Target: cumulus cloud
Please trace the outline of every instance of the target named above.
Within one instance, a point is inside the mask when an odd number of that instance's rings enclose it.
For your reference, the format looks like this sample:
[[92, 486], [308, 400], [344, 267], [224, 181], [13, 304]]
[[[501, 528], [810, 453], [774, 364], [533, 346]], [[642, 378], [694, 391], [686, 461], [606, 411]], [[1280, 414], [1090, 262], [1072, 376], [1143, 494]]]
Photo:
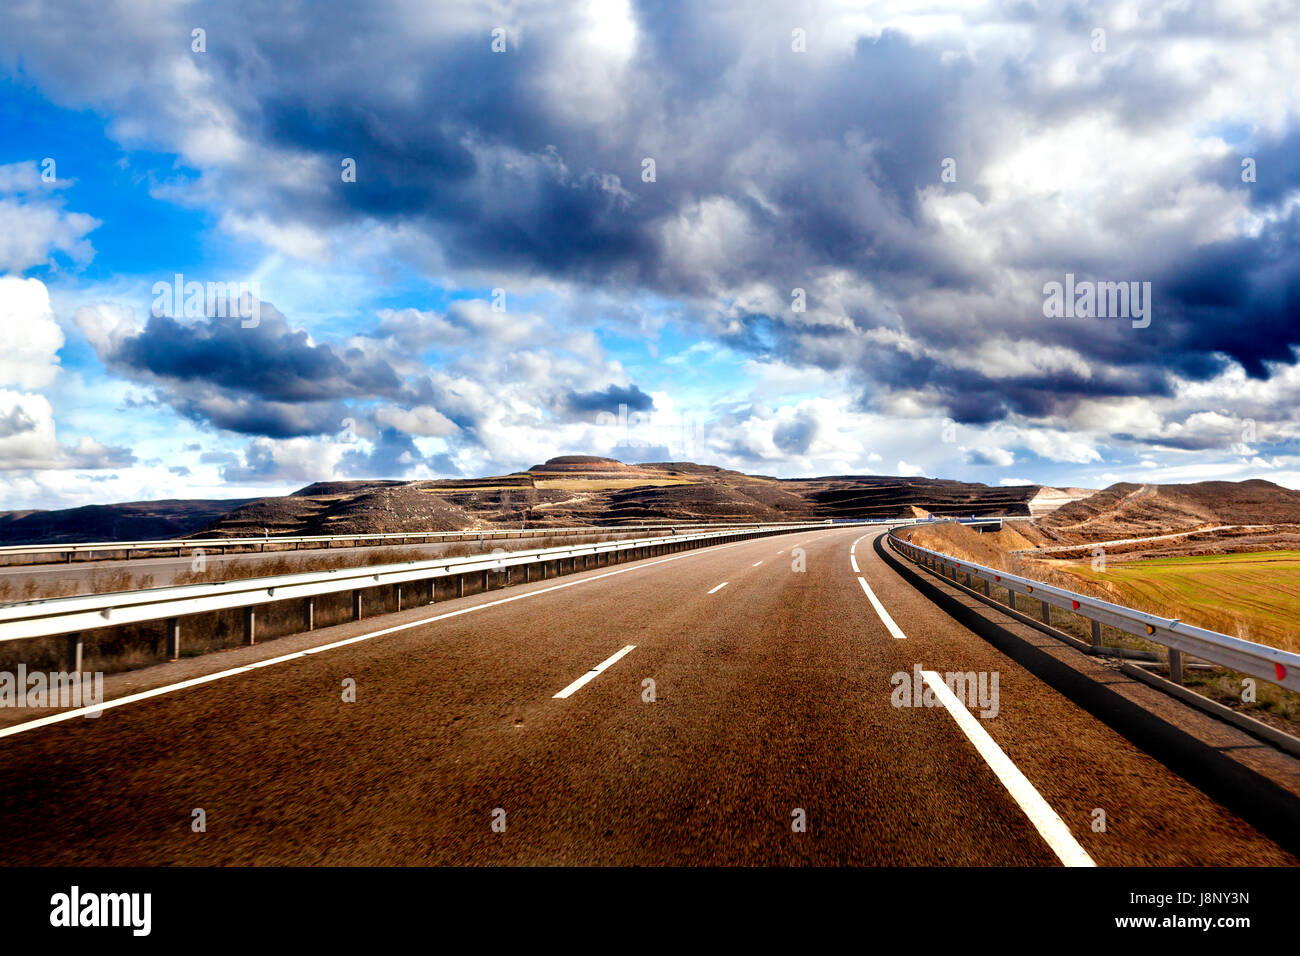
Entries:
[[64, 343], [64, 336], [55, 319], [46, 287], [40, 280], [3, 276], [0, 280], [0, 326], [5, 330], [5, 347], [0, 353], [0, 385], [10, 385], [25, 388], [38, 388], [48, 385], [54, 380], [59, 368], [58, 352]]
[[75, 320], [107, 367], [131, 380], [153, 386], [160, 400], [187, 418], [238, 433], [281, 438], [333, 433], [342, 429], [347, 413], [346, 398], [398, 397], [403, 391], [402, 381], [388, 362], [355, 349], [314, 342], [306, 330], [293, 328], [271, 303], [261, 303], [259, 323], [247, 328], [238, 316], [213, 316], [192, 322], [165, 315], [152, 315], [141, 325], [128, 310], [112, 306], [82, 307]]
[[49, 400], [42, 395], [0, 389], [0, 470], [110, 469], [129, 466], [137, 460], [130, 450], [122, 447], [109, 447], [88, 436], [80, 436], [72, 446], [65, 446], [57, 439], [53, 410]]
[[93, 258], [94, 250], [86, 236], [102, 223], [87, 214], [65, 211], [63, 198], [58, 192], [65, 184], [56, 177], [53, 181], [44, 181], [34, 160], [0, 166], [0, 270], [17, 273], [52, 262], [58, 253], [78, 264], [85, 264]]

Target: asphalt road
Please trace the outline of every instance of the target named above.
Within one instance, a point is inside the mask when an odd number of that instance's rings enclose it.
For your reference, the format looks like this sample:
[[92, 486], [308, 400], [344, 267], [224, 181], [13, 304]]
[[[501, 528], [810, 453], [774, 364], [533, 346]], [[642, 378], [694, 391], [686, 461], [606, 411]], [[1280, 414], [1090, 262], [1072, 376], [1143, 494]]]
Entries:
[[[1131, 864], [1296, 865], [1296, 858], [941, 611], [881, 559], [860, 527], [770, 537], [591, 571], [365, 621], [341, 632], [355, 642], [217, 680], [0, 739], [0, 861], [11, 864], [877, 864], [992, 865]], [[917, 664], [924, 671], [998, 673], [997, 715], [981, 720], [978, 703], [896, 708], [895, 673], [911, 681]], [[879, 614], [858, 578], [864, 580], [899, 633]], [[355, 681], [355, 703], [342, 700], [348, 679]], [[1098, 809], [1106, 812], [1105, 832], [1094, 831]], [[403, 629], [361, 640], [398, 622]], [[194, 832], [200, 808], [207, 829]]]

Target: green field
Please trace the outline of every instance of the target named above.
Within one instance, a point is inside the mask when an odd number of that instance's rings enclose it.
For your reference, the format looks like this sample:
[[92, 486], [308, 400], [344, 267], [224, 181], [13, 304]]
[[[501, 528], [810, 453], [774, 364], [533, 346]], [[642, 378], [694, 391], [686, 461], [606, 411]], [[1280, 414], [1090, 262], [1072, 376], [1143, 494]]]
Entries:
[[1094, 572], [1088, 563], [1066, 565], [1069, 572], [1105, 588], [1115, 595], [1112, 600], [1150, 612], [1182, 619], [1188, 623], [1289, 650], [1300, 651], [1300, 551], [1277, 551], [1254, 553], [1166, 558], [1141, 561], [1108, 561], [1106, 572]]

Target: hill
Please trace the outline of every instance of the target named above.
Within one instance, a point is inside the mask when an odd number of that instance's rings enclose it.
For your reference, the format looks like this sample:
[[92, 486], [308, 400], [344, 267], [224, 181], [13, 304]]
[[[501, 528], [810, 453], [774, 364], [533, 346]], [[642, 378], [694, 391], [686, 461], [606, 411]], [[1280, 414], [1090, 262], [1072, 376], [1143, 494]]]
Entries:
[[1221, 525], [1271, 525], [1300, 523], [1300, 493], [1264, 480], [1255, 479], [1242, 482], [1214, 481], [1169, 485], [1119, 483], [1080, 500], [1069, 503], [1038, 520], [1038, 526], [1052, 540], [1071, 543], [1174, 533]]
[[257, 500], [212, 523], [209, 534], [261, 534], [263, 527], [280, 534], [364, 533], [502, 526], [550, 527], [636, 523], [747, 521], [911, 516], [913, 506], [938, 515], [1026, 515], [1039, 486], [999, 487], [943, 480], [881, 476], [838, 476], [802, 479], [778, 479], [689, 462], [661, 462], [632, 465], [597, 456], [561, 456], [510, 475], [465, 479], [400, 482], [363, 482], [316, 484], [289, 496]]
[[58, 510], [0, 512], [0, 544], [71, 543], [97, 541], [143, 540], [182, 537], [192, 534], [246, 503], [248, 499], [228, 500], [169, 500], [98, 505]]
[[783, 480], [690, 462], [625, 463], [595, 456], [560, 456], [513, 474], [478, 478], [410, 481], [373, 480], [316, 482], [292, 493], [249, 500], [149, 502], [96, 506], [65, 511], [0, 513], [0, 543], [20, 543], [139, 539], [202, 535], [227, 536], [351, 534], [499, 527], [548, 527], [642, 523], [807, 520], [906, 517], [925, 512], [937, 516], [1028, 515], [1047, 501], [1070, 499], [1075, 489], [1047, 489], [1037, 485], [1001, 487], [939, 479], [847, 475]]

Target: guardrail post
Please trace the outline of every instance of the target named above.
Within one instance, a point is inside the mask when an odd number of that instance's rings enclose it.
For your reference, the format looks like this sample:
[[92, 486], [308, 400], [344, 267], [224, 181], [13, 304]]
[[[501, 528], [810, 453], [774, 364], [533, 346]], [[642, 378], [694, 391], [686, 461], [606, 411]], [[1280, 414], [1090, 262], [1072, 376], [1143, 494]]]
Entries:
[[314, 597], [308, 597], [304, 599], [304, 620], [305, 630], [309, 632], [314, 630], [314, 617], [315, 601]]
[[1040, 599], [1042, 622], [1048, 625], [1052, 624], [1051, 615], [1051, 605], [1044, 600]]
[[401, 584], [396, 582], [393, 586], [393, 591], [395, 611], [400, 612], [402, 609]]
[[459, 573], [456, 577], [455, 595], [458, 599], [464, 596], [464, 575]]
[[1092, 643], [1095, 648], [1102, 648], [1102, 626], [1100, 621], [1094, 620], [1090, 622], [1091, 624], [1091, 631]]
[[987, 579], [983, 579], [983, 589], [985, 597], [991, 597], [991, 582]]
[[427, 603], [431, 605], [435, 603], [436, 599], [436, 579], [432, 577], [428, 579], [428, 584]]
[[69, 673], [78, 673], [82, 670], [83, 647], [82, 635], [78, 632], [70, 634], [65, 637], [65, 670]]
[[1169, 677], [1171, 681], [1180, 685], [1184, 683], [1183, 654], [1181, 650], [1169, 648], [1168, 652], [1169, 670]]
[[363, 611], [362, 602], [362, 594], [360, 589], [354, 589], [352, 592], [352, 618], [355, 622], [361, 620]]
[[1016, 592], [1009, 587], [1008, 588], [1008, 607], [1012, 610], [1016, 610]]
[[243, 630], [244, 644], [249, 646], [256, 644], [256, 610], [252, 607], [248, 607], [244, 609], [243, 620]]
[[168, 661], [175, 661], [179, 659], [181, 634], [179, 618], [173, 617], [165, 620], [164, 628], [165, 644], [165, 653]]
[[489, 571], [485, 569], [482, 573], [482, 586], [481, 590], [486, 593], [490, 588]]

